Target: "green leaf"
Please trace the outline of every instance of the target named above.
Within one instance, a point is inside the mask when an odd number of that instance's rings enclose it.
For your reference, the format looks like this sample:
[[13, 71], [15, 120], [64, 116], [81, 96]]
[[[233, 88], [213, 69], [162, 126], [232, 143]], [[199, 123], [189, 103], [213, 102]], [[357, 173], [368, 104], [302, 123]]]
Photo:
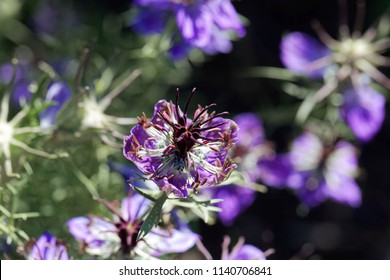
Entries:
[[274, 67], [252, 67], [245, 71], [243, 75], [247, 77], [262, 78], [266, 78], [279, 80], [288, 81], [295, 81], [299, 79], [299, 76], [296, 75], [287, 69]]
[[316, 104], [316, 103], [315, 99], [313, 95], [308, 95], [301, 104], [296, 115], [296, 122], [300, 124], [306, 123], [305, 122], [310, 114], [314, 108]]
[[261, 184], [246, 181], [244, 175], [239, 171], [235, 170], [230, 174], [229, 178], [220, 184], [213, 187], [219, 187], [221, 186], [234, 184], [242, 186], [263, 193], [267, 192], [267, 187]]
[[153, 227], [157, 225], [160, 219], [163, 205], [167, 199], [167, 196], [165, 192], [164, 192], [161, 197], [157, 200], [146, 218], [141, 227], [137, 237], [137, 240], [139, 240], [146, 236], [150, 231]]
[[129, 182], [129, 186], [139, 194], [144, 197], [154, 202], [156, 202], [157, 199], [154, 197], [154, 193], [157, 191], [155, 190], [141, 189], [130, 183]]

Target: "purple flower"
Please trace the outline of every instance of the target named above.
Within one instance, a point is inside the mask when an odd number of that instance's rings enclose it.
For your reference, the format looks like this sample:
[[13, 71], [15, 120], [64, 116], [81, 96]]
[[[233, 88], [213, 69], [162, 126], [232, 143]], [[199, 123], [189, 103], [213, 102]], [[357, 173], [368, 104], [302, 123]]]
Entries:
[[308, 35], [303, 33], [297, 32], [293, 32], [283, 37], [281, 44], [281, 59], [284, 65], [290, 70], [295, 73], [315, 78], [323, 77], [326, 69], [325, 67], [316, 68], [314, 62], [331, 54], [331, 50], [327, 47], [315, 39]]
[[284, 187], [286, 179], [290, 175], [291, 169], [290, 162], [288, 156], [282, 155], [275, 155], [274, 157], [266, 158], [259, 161], [258, 166], [261, 173], [261, 179], [267, 186], [276, 187]]
[[144, 115], [140, 118], [138, 123], [124, 139], [123, 155], [130, 160], [146, 175], [158, 185], [160, 189], [180, 197], [187, 197], [189, 189], [195, 189], [200, 186], [214, 186], [224, 181], [235, 167], [227, 156], [229, 150], [237, 140], [237, 125], [233, 121], [220, 117], [226, 113], [207, 113], [208, 109], [213, 108], [215, 104], [204, 107], [199, 106], [194, 115], [193, 119], [188, 118], [187, 109], [194, 90], [186, 103], [184, 113], [178, 106], [178, 95], [175, 104], [162, 100], [155, 105], [153, 118], [149, 122]]
[[237, 163], [239, 161], [238, 170], [245, 172], [249, 180], [253, 182], [261, 178], [260, 171], [258, 167], [258, 162], [273, 153], [265, 139], [265, 135], [261, 119], [254, 114], [250, 113], [243, 113], [236, 116], [234, 120], [237, 124], [239, 128], [237, 142], [231, 151], [232, 157]]
[[135, 19], [132, 25], [133, 27], [138, 33], [147, 35], [148, 34], [152, 34], [161, 33], [164, 31], [165, 25], [169, 17], [169, 13], [163, 10], [158, 9], [151, 7], [145, 7], [137, 10], [137, 14]]
[[47, 232], [45, 232], [32, 246], [31, 250], [28, 254], [27, 259], [34, 260], [68, 260], [69, 258], [65, 245], [58, 241], [55, 236]]
[[[230, 0], [197, 0], [193, 1], [149, 0], [139, 0], [135, 2], [138, 12], [136, 17], [133, 22], [135, 29], [142, 34], [161, 33], [165, 28], [167, 24], [169, 16], [173, 16], [182, 39], [185, 43], [193, 47], [198, 48], [209, 54], [214, 54], [219, 52], [226, 53], [230, 51], [232, 47], [228, 34], [229, 32], [234, 31], [237, 35], [241, 37], [245, 35], [245, 29], [240, 20]], [[181, 56], [173, 56], [173, 58], [181, 58]]]
[[361, 203], [361, 193], [359, 188], [354, 179], [356, 175], [358, 167], [355, 148], [347, 142], [343, 141], [339, 141], [331, 145], [326, 145], [314, 134], [306, 132], [293, 142], [289, 157], [292, 170], [285, 183], [294, 190], [301, 201], [310, 207], [315, 207], [327, 199], [331, 199], [344, 204], [354, 207], [358, 207]]
[[252, 113], [243, 113], [236, 116], [234, 120], [237, 124], [239, 128], [237, 136], [237, 142], [230, 151], [230, 155], [237, 164], [237, 169], [244, 178], [243, 182], [239, 184], [222, 186], [214, 189], [210, 189], [212, 197], [224, 200], [216, 205], [223, 210], [217, 214], [224, 225], [230, 226], [238, 216], [254, 202], [256, 193], [253, 187], [259, 180], [269, 186], [280, 186], [285, 182], [285, 178], [289, 173], [291, 168], [283, 162], [287, 161], [280, 156], [276, 156], [269, 142], [265, 140], [265, 135], [261, 119], [256, 115]]
[[244, 212], [249, 206], [251, 206], [255, 199], [256, 193], [254, 190], [248, 188], [235, 185], [226, 185], [228, 186], [223, 186], [213, 189], [213, 197], [219, 199], [224, 199], [215, 205], [221, 208], [221, 212], [218, 213], [218, 216], [223, 224], [226, 226], [231, 226], [240, 213]]
[[54, 82], [49, 85], [45, 100], [46, 103], [54, 103], [40, 113], [40, 124], [42, 128], [48, 128], [54, 125], [56, 116], [61, 109], [71, 96], [71, 90], [65, 82]]
[[234, 161], [238, 163], [238, 170], [243, 173], [244, 176], [248, 182], [254, 182], [259, 181], [272, 186], [276, 183], [282, 174], [285, 174], [283, 168], [275, 169], [276, 166], [283, 166], [284, 159], [276, 155], [270, 142], [266, 141], [263, 125], [261, 120], [257, 115], [250, 113], [243, 113], [236, 116], [234, 120], [237, 124], [239, 128], [238, 135], [238, 141], [231, 151], [231, 156]]
[[178, 253], [186, 251], [194, 245], [198, 236], [188, 230], [166, 229], [158, 227], [153, 229], [141, 240], [137, 240], [137, 236], [146, 213], [149, 208], [150, 201], [136, 193], [122, 201], [121, 209], [117, 210], [113, 204], [102, 200], [101, 201], [114, 215], [114, 220], [110, 220], [100, 217], [76, 217], [69, 220], [67, 224], [70, 232], [75, 238], [81, 242], [83, 247], [87, 253], [100, 256], [107, 258], [121, 249], [123, 253], [134, 253], [141, 256], [147, 255], [156, 257], [170, 253]]
[[[264, 140], [264, 132], [261, 121], [255, 114], [249, 113], [244, 113], [236, 116], [234, 119], [239, 128], [237, 135], [237, 142], [230, 151], [230, 155], [235, 161], [239, 163], [237, 170], [241, 172], [249, 184], [259, 179], [259, 175], [260, 173], [257, 164], [264, 154], [267, 149]], [[231, 185], [227, 185], [216, 188], [205, 190], [210, 192], [213, 198], [223, 199], [223, 201], [215, 205], [223, 210], [217, 214], [224, 225], [229, 226], [233, 223], [237, 216], [247, 209], [253, 202], [255, 198], [256, 192], [246, 186]]]
[[281, 60], [288, 69], [295, 73], [315, 78], [322, 77], [325, 83], [314, 95], [314, 101], [319, 102], [338, 89], [343, 93], [343, 105], [340, 109], [342, 117], [358, 139], [365, 142], [371, 140], [381, 127], [384, 118], [385, 104], [385, 99], [370, 87], [371, 79], [381, 84], [386, 88], [390, 88], [390, 80], [377, 69], [382, 66], [387, 66], [386, 61], [389, 59], [381, 55], [389, 45], [381, 43], [381, 39], [373, 43], [371, 36], [374, 29], [369, 29], [366, 33], [360, 36], [355, 33], [350, 36], [342, 36], [340, 41], [331, 38], [321, 27], [318, 22], [315, 26], [322, 43], [310, 36], [299, 32], [293, 32], [284, 37], [281, 43]]
[[230, 243], [230, 238], [226, 236], [225, 235], [224, 241], [222, 245], [222, 255], [221, 259], [224, 260], [264, 260], [266, 259], [266, 255], [263, 251], [252, 245], [246, 244], [244, 238], [240, 237], [237, 243], [229, 253], [228, 247]]
[[67, 225], [71, 234], [79, 241], [82, 243], [82, 247], [88, 254], [95, 255], [99, 255], [103, 257], [108, 257], [112, 254], [120, 249], [121, 244], [121, 240], [118, 234], [117, 228], [115, 224], [102, 218], [98, 217], [75, 217], [68, 221]]
[[39, 5], [33, 16], [32, 23], [33, 29], [37, 32], [43, 34], [47, 34], [53, 36], [58, 36], [70, 30], [76, 26], [78, 22], [78, 16], [75, 10], [73, 10], [66, 6], [61, 3], [61, 1], [53, 0], [55, 1], [46, 1]]
[[10, 63], [5, 63], [0, 68], [0, 83], [7, 84], [11, 82], [12, 78], [14, 79], [13, 84], [11, 96], [12, 103], [19, 107], [20, 107], [29, 102], [31, 98], [31, 93], [29, 89], [30, 82], [26, 79], [25, 70], [19, 65], [14, 65]]
[[347, 123], [355, 135], [362, 141], [369, 141], [380, 129], [385, 116], [385, 98], [370, 87], [366, 86], [356, 88], [351, 88], [344, 92], [344, 103], [341, 108], [341, 114], [346, 123]]
[[0, 82], [4, 84], [7, 84], [11, 82], [11, 81], [13, 77], [15, 81], [18, 81], [22, 79], [24, 75], [22, 70], [20, 66], [18, 65], [14, 65], [10, 63], [6, 63], [0, 66]]

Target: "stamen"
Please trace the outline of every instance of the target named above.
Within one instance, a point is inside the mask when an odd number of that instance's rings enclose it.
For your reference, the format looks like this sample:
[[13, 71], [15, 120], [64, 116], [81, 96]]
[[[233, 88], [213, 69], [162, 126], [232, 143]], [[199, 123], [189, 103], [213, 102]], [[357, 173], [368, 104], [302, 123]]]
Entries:
[[[226, 124], [229, 122], [222, 122], [220, 123], [212, 126], [206, 127], [201, 128], [199, 127], [193, 129], [198, 132], [200, 131], [211, 130], [215, 128], [219, 128], [218, 127]], [[217, 117], [217, 115], [214, 117], [213, 118]]]
[[313, 97], [316, 102], [320, 102], [329, 95], [335, 90], [338, 84], [337, 81], [333, 80], [324, 84], [324, 86], [319, 89], [314, 95], [314, 97]]
[[333, 49], [339, 45], [339, 42], [332, 38], [325, 30], [321, 24], [318, 20], [313, 20], [312, 25], [312, 26], [314, 30], [317, 34], [320, 40], [327, 46], [332, 49]]
[[390, 39], [388, 38], [384, 38], [380, 40], [379, 40], [372, 44], [372, 51], [374, 52], [383, 51], [389, 48], [390, 48]]
[[381, 66], [390, 66], [390, 58], [380, 55], [376, 55], [374, 54], [367, 59], [374, 64]]
[[368, 74], [369, 76], [388, 89], [390, 89], [390, 80], [382, 73], [370, 64], [368, 61], [364, 60], [361, 60], [356, 63], [356, 66], [364, 72]]
[[325, 56], [315, 60], [307, 64], [306, 68], [307, 72], [313, 72], [322, 68], [328, 66], [333, 62], [333, 58], [332, 54]]
[[365, 0], [357, 0], [356, 15], [356, 17], [354, 29], [352, 36], [355, 38], [359, 37], [361, 34], [362, 27], [364, 22], [365, 8]]
[[175, 124], [170, 120], [168, 115], [167, 115], [165, 111], [164, 112], [160, 113], [162, 112], [157, 112], [158, 115], [169, 125], [173, 128], [175, 128]]
[[199, 126], [201, 126], [208, 122], [209, 122], [214, 119], [221, 116], [229, 114], [228, 112], [223, 112], [216, 114], [213, 116], [200, 123]]
[[367, 29], [367, 31], [363, 34], [362, 39], [368, 42], [370, 42], [376, 37], [377, 33], [377, 32], [376, 28], [371, 27]]
[[186, 105], [185, 104], [184, 114], [186, 117], [188, 108], [190, 102], [196, 91], [196, 88], [193, 88], [192, 92], [191, 92], [189, 97], [188, 97]]
[[200, 117], [202, 115], [210, 108], [214, 107], [217, 105], [214, 103], [212, 104], [211, 104], [207, 106], [197, 115], [193, 121], [193, 122], [192, 126], [196, 124], [196, 123]]
[[342, 38], [346, 38], [350, 36], [350, 33], [348, 25], [348, 20], [347, 5], [345, 0], [339, 0], [339, 21], [340, 23], [339, 32]]
[[179, 88], [177, 88], [176, 91], [176, 96], [175, 105], [176, 115], [179, 120], [180, 117], [179, 110], [179, 106], [178, 102], [180, 93], [179, 90]]

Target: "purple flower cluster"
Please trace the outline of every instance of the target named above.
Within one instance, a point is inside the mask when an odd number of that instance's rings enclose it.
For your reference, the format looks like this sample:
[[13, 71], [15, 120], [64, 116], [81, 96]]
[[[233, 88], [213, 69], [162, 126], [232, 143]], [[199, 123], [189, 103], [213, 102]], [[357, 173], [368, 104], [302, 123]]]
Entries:
[[196, 241], [199, 237], [186, 228], [174, 229], [166, 229], [159, 227], [152, 229], [142, 240], [137, 240], [137, 236], [146, 213], [150, 205], [150, 201], [136, 193], [131, 196], [126, 198], [122, 202], [120, 211], [111, 203], [101, 200], [101, 201], [114, 215], [114, 219], [112, 220], [97, 216], [79, 217], [72, 218], [67, 224], [70, 232], [76, 239], [82, 243], [82, 248], [88, 253], [92, 255], [98, 255], [106, 258], [120, 250], [125, 254], [132, 253], [156, 257], [170, 253], [179, 253], [184, 252], [193, 247]]
[[358, 139], [364, 142], [371, 140], [380, 129], [385, 115], [385, 98], [372, 87], [372, 79], [380, 83], [385, 87], [390, 88], [390, 81], [375, 68], [386, 65], [386, 58], [380, 54], [388, 46], [379, 40], [373, 43], [372, 30], [358, 38], [355, 33], [353, 37], [343, 36], [341, 41], [335, 41], [320, 28], [319, 35], [322, 43], [306, 34], [298, 32], [291, 33], [284, 37], [281, 44], [281, 60], [287, 68], [295, 73], [313, 78], [324, 78], [325, 84], [314, 96], [317, 103], [336, 90], [342, 93], [343, 98], [340, 113], [343, 119]]
[[241, 22], [237, 13], [230, 0], [184, 0], [180, 1], [166, 0], [136, 0], [135, 3], [138, 13], [132, 24], [139, 33], [145, 34], [162, 33], [167, 26], [173, 16], [175, 23], [179, 33], [173, 36], [172, 41], [174, 42], [170, 51], [173, 59], [180, 59], [186, 56], [191, 48], [198, 48], [208, 54], [227, 53], [231, 51], [232, 45], [229, 38], [229, 32], [233, 31], [240, 37], [245, 36], [245, 29]]
[[328, 199], [357, 208], [361, 203], [361, 192], [354, 178], [357, 174], [358, 168], [358, 164], [356, 154], [356, 149], [349, 143], [341, 140], [334, 143], [325, 143], [317, 136], [310, 132], [306, 132], [293, 141], [291, 151], [287, 154], [279, 157], [282, 159], [278, 164], [274, 166], [279, 172], [283, 180], [278, 183], [285, 185], [294, 190], [296, 194], [303, 203], [309, 207], [314, 207]]
[[242, 185], [228, 185], [219, 187], [211, 190], [213, 198], [223, 199], [223, 201], [217, 204], [222, 210], [218, 215], [224, 225], [230, 226], [240, 213], [241, 213], [252, 204], [256, 195], [256, 191], [250, 186], [259, 181], [269, 183], [273, 182], [273, 170], [267, 167], [274, 161], [274, 154], [270, 145], [265, 139], [265, 135], [261, 119], [252, 113], [243, 113], [236, 116], [234, 119], [239, 128], [237, 135], [237, 142], [230, 151], [230, 155], [237, 164], [237, 169], [244, 178]]
[[178, 105], [178, 94], [176, 100], [176, 104], [162, 100], [155, 105], [154, 115], [150, 121], [145, 116], [139, 117], [139, 122], [124, 139], [123, 155], [130, 160], [146, 175], [158, 185], [160, 189], [168, 193], [173, 193], [179, 197], [187, 197], [189, 189], [195, 190], [201, 186], [214, 186], [224, 181], [235, 167], [228, 157], [229, 150], [237, 140], [237, 126], [235, 122], [221, 117], [226, 113], [208, 113], [209, 108], [215, 107], [215, 103], [205, 107], [199, 106], [192, 119], [188, 118], [187, 113], [189, 102], [195, 91], [193, 91], [187, 102], [183, 112]]
[[[13, 65], [8, 63], [2, 65], [0, 68], [0, 82], [6, 84], [13, 82], [12, 89], [12, 101], [16, 106], [21, 107], [26, 104], [31, 100], [32, 94], [29, 88], [30, 82], [27, 73], [27, 66]], [[70, 89], [66, 82], [60, 81], [54, 81], [49, 84], [47, 90], [45, 98], [43, 102], [50, 105], [40, 113], [40, 126], [45, 129], [54, 125], [57, 114], [70, 98], [72, 94]]]

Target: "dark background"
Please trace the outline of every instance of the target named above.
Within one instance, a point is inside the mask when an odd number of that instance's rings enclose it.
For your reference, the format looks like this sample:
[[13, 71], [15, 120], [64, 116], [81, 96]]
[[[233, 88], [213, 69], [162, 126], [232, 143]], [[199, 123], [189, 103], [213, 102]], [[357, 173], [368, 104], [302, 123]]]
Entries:
[[[362, 190], [363, 204], [356, 209], [331, 202], [327, 202], [312, 210], [307, 215], [302, 215], [297, 207], [299, 203], [293, 195], [285, 190], [269, 189], [268, 193], [258, 195], [254, 204], [238, 218], [235, 225], [226, 229], [221, 223], [212, 227], [202, 226], [202, 233], [207, 248], [212, 248], [213, 255], [217, 258], [221, 252], [220, 245], [224, 233], [234, 236], [244, 236], [247, 242], [263, 249], [273, 248], [277, 251], [270, 259], [288, 259], [292, 258], [305, 259], [315, 258], [328, 259], [390, 259], [390, 253], [390, 161], [390, 120], [388, 112], [381, 130], [372, 141], [364, 145], [357, 143], [361, 150], [359, 163], [362, 170], [358, 182]], [[275, 0], [275, 1], [235, 1], [238, 12], [247, 17], [250, 21], [247, 36], [235, 44], [234, 51], [228, 55], [222, 55], [207, 63], [200, 69], [196, 69], [195, 79], [210, 92], [218, 104], [225, 103], [231, 112], [252, 111], [267, 114], [271, 108], [277, 111], [282, 109], [283, 105], [295, 103], [295, 99], [280, 92], [272, 80], [243, 78], [240, 73], [245, 67], [258, 66], [282, 66], [279, 57], [279, 44], [283, 34], [290, 31], [300, 31], [315, 35], [309, 22], [317, 18], [333, 37], [337, 37], [339, 20], [338, 16], [339, 10], [338, 1]], [[272, 119], [265, 119], [267, 137], [276, 142], [279, 150], [284, 150], [293, 136], [293, 128], [289, 124], [282, 121], [276, 126]], [[389, 6], [389, 1], [367, 1], [365, 29], [377, 19]], [[356, 1], [348, 1], [348, 11], [350, 27], [354, 21]], [[387, 103], [387, 113], [390, 108]]]
[[[258, 194], [255, 203], [241, 215], [233, 226], [228, 228], [219, 223], [212, 226], [200, 224], [198, 229], [205, 245], [216, 259], [220, 259], [223, 236], [227, 234], [235, 241], [240, 236], [244, 236], [247, 244], [252, 244], [264, 250], [271, 248], [277, 250], [269, 259], [318, 259], [390, 259], [390, 118], [387, 113], [382, 129], [371, 142], [363, 145], [355, 142], [361, 151], [359, 163], [362, 170], [358, 182], [362, 190], [363, 204], [356, 209], [331, 202], [326, 202], [307, 213], [299, 208], [299, 202], [290, 191], [270, 188], [266, 194]], [[339, 6], [337, 0], [242, 0], [233, 2], [238, 12], [248, 19], [247, 35], [234, 43], [234, 50], [229, 54], [223, 54], [208, 58], [204, 64], [194, 64], [192, 77], [181, 87], [188, 90], [196, 86], [204, 99], [230, 112], [232, 116], [241, 112], [256, 112], [263, 118], [268, 140], [275, 142], [277, 151], [284, 152], [297, 132], [291, 123], [296, 107], [300, 101], [282, 92], [276, 80], [250, 77], [245, 74], [248, 67], [261, 66], [283, 67], [279, 58], [279, 45], [283, 34], [292, 31], [300, 31], [315, 35], [310, 24], [313, 19], [318, 19], [333, 37], [337, 37], [339, 22]], [[70, 1], [62, 1], [68, 2], [92, 24], [99, 22], [108, 14], [118, 15], [128, 10], [131, 0], [98, 0]], [[388, 9], [390, 0], [367, 0], [364, 28], [376, 22]], [[347, 1], [349, 22], [352, 27], [355, 17], [356, 1]], [[132, 32], [131, 28], [124, 27], [122, 31], [124, 36]], [[24, 10], [29, 11], [30, 1]], [[390, 106], [387, 102], [387, 112], [390, 112]]]

